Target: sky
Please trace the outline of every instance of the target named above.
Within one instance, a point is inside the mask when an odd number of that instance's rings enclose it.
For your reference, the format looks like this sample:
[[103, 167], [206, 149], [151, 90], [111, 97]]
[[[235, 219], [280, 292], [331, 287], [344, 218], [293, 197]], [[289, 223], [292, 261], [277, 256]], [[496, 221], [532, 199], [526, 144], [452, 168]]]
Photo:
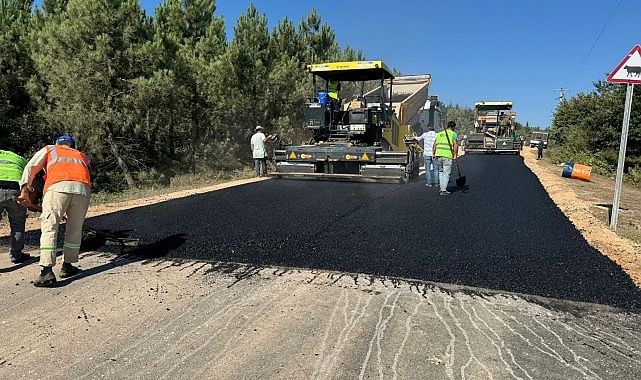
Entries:
[[[233, 29], [240, 15], [245, 13], [252, 2], [260, 14], [266, 15], [270, 31], [286, 16], [296, 25], [315, 8], [323, 23], [327, 23], [335, 33], [337, 43], [343, 48], [348, 45], [356, 50], [361, 50], [367, 60], [381, 60], [391, 69], [395, 69], [405, 75], [430, 74], [432, 78], [429, 94], [438, 96], [443, 103], [472, 108], [478, 101], [512, 101], [519, 123], [541, 128], [549, 128], [562, 88], [566, 99], [595, 90], [594, 83], [605, 79], [641, 40], [641, 0], [603, 0], [599, 1], [559, 0], [398, 0], [394, 1], [372, 0], [319, 1], [313, 0], [217, 0], [215, 14], [225, 19], [228, 40], [233, 39]], [[141, 5], [150, 16], [161, 0], [140, 0]]]

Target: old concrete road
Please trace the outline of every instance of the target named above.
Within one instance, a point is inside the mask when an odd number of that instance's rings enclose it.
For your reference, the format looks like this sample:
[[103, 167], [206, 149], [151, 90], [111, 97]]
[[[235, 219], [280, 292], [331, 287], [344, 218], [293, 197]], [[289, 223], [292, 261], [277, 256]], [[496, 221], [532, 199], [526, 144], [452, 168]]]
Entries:
[[119, 254], [117, 248], [86, 240], [81, 263], [83, 272], [53, 289], [37, 289], [27, 283], [34, 266], [11, 267], [6, 258], [1, 261], [0, 292], [4, 304], [0, 316], [7, 343], [0, 348], [0, 377], [61, 378], [263, 378], [538, 379], [636, 379], [641, 371], [641, 293], [618, 266], [590, 246], [559, 210], [519, 156], [468, 156], [459, 161], [468, 186], [444, 197], [420, 180], [404, 185], [282, 180], [263, 181], [93, 218], [87, 221], [94, 227], [123, 232], [142, 239], [143, 246]]

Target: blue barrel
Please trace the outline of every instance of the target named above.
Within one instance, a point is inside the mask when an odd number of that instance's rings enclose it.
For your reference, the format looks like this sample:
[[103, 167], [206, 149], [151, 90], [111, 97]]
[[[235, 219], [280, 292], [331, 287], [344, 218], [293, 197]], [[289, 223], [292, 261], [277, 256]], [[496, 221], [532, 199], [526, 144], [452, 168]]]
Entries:
[[323, 91], [319, 91], [318, 94], [319, 103], [323, 105], [324, 105], [328, 104], [329, 100], [329, 97], [327, 92]]
[[564, 165], [562, 173], [562, 177], [567, 178], [571, 178], [572, 172], [573, 172], [574, 164], [573, 162], [566, 162]]

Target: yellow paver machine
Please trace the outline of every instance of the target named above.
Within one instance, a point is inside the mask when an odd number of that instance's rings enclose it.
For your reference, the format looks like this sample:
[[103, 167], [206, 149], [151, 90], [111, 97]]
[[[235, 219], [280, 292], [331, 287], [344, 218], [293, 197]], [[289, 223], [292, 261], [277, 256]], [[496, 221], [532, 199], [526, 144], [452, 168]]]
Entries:
[[[325, 63], [308, 65], [307, 69], [312, 76], [312, 95], [305, 104], [305, 128], [312, 132], [310, 142], [300, 145], [285, 146], [274, 150], [275, 177], [293, 178], [341, 179], [359, 181], [406, 182], [418, 175], [422, 159], [420, 149], [414, 142], [415, 133], [407, 122], [423, 107], [427, 98], [431, 78], [430, 74], [395, 77], [382, 61], [350, 61]], [[348, 81], [351, 89], [358, 88], [354, 97], [347, 100], [341, 98], [341, 84], [344, 88]]]
[[509, 101], [488, 101], [475, 103], [475, 111], [474, 130], [467, 134], [465, 141], [465, 152], [502, 153], [519, 154], [520, 148], [520, 142], [516, 137], [515, 131], [516, 123], [516, 114], [512, 110], [513, 104]]

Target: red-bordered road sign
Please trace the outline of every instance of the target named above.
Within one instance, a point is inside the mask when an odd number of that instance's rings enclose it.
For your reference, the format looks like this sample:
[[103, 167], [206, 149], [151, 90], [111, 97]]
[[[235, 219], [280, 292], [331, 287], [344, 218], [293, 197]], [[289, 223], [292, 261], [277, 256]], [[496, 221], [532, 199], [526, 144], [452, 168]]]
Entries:
[[636, 44], [630, 52], [608, 76], [606, 80], [607, 82], [614, 83], [641, 84], [641, 46]]

